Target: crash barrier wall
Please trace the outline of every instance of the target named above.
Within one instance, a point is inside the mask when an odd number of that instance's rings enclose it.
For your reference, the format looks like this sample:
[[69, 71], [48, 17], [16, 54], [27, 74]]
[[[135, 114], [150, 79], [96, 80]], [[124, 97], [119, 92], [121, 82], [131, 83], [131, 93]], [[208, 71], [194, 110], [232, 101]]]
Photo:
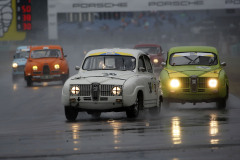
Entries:
[[165, 11], [188, 10], [200, 10], [221, 9], [233, 9], [240, 8], [240, 0], [140, 0], [133, 0], [129, 1], [121, 0], [107, 0], [109, 1], [103, 0], [67, 0], [69, 1], [63, 0], [48, 0], [48, 39], [58, 39], [58, 30], [57, 13], [80, 13], [87, 12], [85, 13], [94, 12], [121, 12], [154, 11]]

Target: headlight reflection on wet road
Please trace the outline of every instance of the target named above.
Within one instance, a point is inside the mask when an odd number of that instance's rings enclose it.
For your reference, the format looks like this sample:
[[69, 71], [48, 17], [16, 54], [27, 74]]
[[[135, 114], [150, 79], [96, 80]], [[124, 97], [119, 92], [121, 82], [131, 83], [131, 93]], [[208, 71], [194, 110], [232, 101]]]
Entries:
[[216, 114], [211, 114], [210, 117], [211, 117], [210, 119], [209, 128], [210, 126], [209, 130], [209, 134], [211, 138], [210, 140], [210, 144], [217, 144], [219, 143], [219, 139], [217, 139], [216, 140], [215, 135], [216, 137], [219, 131], [218, 125], [217, 116]]
[[179, 117], [173, 117], [172, 120], [172, 140], [173, 144], [180, 144], [182, 143], [181, 136], [181, 130], [180, 121]]
[[119, 147], [119, 143], [121, 142], [119, 138], [120, 132], [119, 128], [121, 128], [122, 124], [113, 120], [109, 120], [108, 122], [111, 126], [113, 129], [113, 136], [114, 140], [113, 140], [115, 145], [114, 148], [115, 149], [119, 149], [122, 147]]
[[76, 146], [74, 146], [73, 150], [75, 151], [80, 150], [79, 145], [79, 140], [80, 134], [79, 136], [80, 125], [78, 124], [74, 124], [70, 127], [72, 127], [72, 136], [74, 145], [78, 145]]

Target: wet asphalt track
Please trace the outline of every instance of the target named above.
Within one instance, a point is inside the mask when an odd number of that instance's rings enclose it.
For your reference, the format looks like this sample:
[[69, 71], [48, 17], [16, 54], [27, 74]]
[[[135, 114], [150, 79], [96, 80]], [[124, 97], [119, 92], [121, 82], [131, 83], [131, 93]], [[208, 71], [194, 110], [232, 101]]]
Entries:
[[[214, 159], [219, 160], [240, 160], [240, 99], [231, 94], [227, 106], [225, 110], [217, 110], [214, 103], [205, 103], [194, 105], [190, 104], [180, 105], [182, 104], [172, 105], [168, 108], [163, 107], [158, 117], [152, 117], [144, 110], [136, 120], [127, 119], [125, 113], [104, 113], [99, 119], [95, 119], [85, 113], [80, 113], [76, 122], [72, 123], [66, 121], [60, 99], [62, 86], [61, 82], [41, 83], [34, 83], [34, 87], [27, 87], [25, 82], [22, 77], [17, 82], [12, 82], [11, 77], [11, 58], [4, 56], [1, 59], [0, 98], [1, 102], [0, 113], [0, 159], [13, 159], [56, 160], [85, 159], [89, 160], [108, 159], [135, 159], [192, 160], [210, 160]], [[79, 57], [77, 55], [68, 56], [70, 62]], [[72, 68], [77, 62], [69, 64]], [[71, 69], [71, 74], [74, 74], [75, 70]]]

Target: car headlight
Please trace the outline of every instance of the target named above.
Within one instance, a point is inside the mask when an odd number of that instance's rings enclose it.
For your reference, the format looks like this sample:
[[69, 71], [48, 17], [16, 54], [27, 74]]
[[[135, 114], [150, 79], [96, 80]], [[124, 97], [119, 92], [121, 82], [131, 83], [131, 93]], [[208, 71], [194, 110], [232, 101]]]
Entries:
[[81, 89], [77, 86], [73, 86], [71, 89], [71, 93], [76, 95], [79, 94], [80, 90]]
[[121, 91], [121, 88], [119, 87], [113, 87], [112, 92], [114, 95], [120, 95]]
[[18, 66], [18, 65], [15, 61], [12, 65], [13, 68], [17, 68]]
[[211, 88], [216, 88], [218, 84], [218, 81], [215, 79], [210, 79], [208, 82], [208, 86]]
[[158, 59], [154, 58], [156, 59], [153, 59], [154, 64], [155, 63], [158, 63], [159, 62]]
[[180, 85], [180, 81], [177, 79], [172, 79], [170, 82], [170, 86], [173, 88], [178, 88]]
[[59, 64], [55, 64], [54, 67], [57, 71], [60, 67], [60, 65]]
[[34, 65], [36, 66], [33, 66], [32, 68], [34, 71], [38, 70], [38, 66]]

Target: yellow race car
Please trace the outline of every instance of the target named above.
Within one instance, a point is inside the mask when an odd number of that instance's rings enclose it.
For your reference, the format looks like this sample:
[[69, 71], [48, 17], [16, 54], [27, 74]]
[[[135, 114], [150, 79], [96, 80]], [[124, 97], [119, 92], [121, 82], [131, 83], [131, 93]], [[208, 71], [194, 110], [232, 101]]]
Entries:
[[220, 63], [219, 58], [218, 52], [215, 47], [203, 46], [183, 46], [181, 47], [174, 47], [169, 50], [168, 55], [166, 62], [167, 63], [163, 62], [164, 68], [160, 74], [160, 87], [162, 92], [161, 97], [164, 105], [169, 105], [170, 102], [178, 102], [182, 103], [189, 102], [193, 103], [204, 102], [216, 102], [218, 108], [225, 108], [229, 90], [229, 82], [226, 73], [223, 69], [223, 66], [227, 66], [225, 62]]

